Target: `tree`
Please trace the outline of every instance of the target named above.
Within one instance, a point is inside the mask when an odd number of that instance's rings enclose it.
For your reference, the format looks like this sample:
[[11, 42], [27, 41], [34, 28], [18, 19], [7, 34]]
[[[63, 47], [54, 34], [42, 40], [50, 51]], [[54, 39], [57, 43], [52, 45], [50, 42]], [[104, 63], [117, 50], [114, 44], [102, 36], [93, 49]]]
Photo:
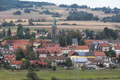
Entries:
[[24, 9], [25, 14], [26, 13], [30, 13], [30, 10], [28, 9]]
[[31, 60], [35, 60], [35, 52], [33, 51], [32, 53], [31, 51], [27, 57], [27, 59]]
[[[23, 27], [22, 24], [18, 24], [17, 33], [20, 31], [23, 31]], [[22, 33], [23, 35], [23, 32]]]
[[101, 63], [100, 62], [99, 67], [103, 68], [101, 67], [104, 67], [103, 63]]
[[16, 54], [16, 60], [22, 60], [20, 59], [25, 58], [25, 55], [22, 48], [18, 47]]
[[11, 37], [9, 36], [11, 36], [11, 32], [10, 27], [7, 32], [7, 36]]
[[71, 35], [67, 35], [67, 45], [72, 45], [72, 39]]
[[15, 15], [21, 15], [21, 12], [19, 11], [17, 11], [12, 13]]
[[13, 68], [12, 66], [11, 71], [14, 71], [14, 67]]
[[62, 34], [59, 38], [59, 40], [60, 46], [65, 47], [66, 45], [66, 39]]
[[9, 48], [8, 44], [6, 44], [5, 43], [4, 48]]
[[26, 59], [24, 58], [21, 59], [21, 60], [24, 65], [26, 63]]
[[53, 71], [56, 71], [56, 66], [54, 66], [52, 67]]
[[6, 36], [6, 32], [4, 28], [2, 32], [4, 38]]
[[34, 71], [29, 71], [27, 75], [27, 78], [29, 78], [33, 80], [39, 80], [38, 76], [37, 78], [37, 73], [33, 72]]
[[33, 43], [35, 39], [36, 38], [32, 37], [28, 40], [32, 42], [32, 46], [33, 44]]
[[65, 63], [66, 66], [71, 67], [72, 66], [72, 62], [70, 58], [68, 58]]
[[29, 25], [34, 25], [32, 21], [31, 20], [27, 21], [29, 22]]
[[29, 61], [30, 60], [26, 60], [25, 65], [25, 66], [27, 70], [30, 66], [31, 68], [31, 65]]
[[82, 38], [80, 41], [80, 45], [85, 45], [85, 40]]
[[73, 38], [77, 38], [78, 39], [78, 43], [80, 43], [80, 41], [82, 38], [82, 36], [80, 32], [78, 31], [74, 31], [70, 33], [71, 37]]

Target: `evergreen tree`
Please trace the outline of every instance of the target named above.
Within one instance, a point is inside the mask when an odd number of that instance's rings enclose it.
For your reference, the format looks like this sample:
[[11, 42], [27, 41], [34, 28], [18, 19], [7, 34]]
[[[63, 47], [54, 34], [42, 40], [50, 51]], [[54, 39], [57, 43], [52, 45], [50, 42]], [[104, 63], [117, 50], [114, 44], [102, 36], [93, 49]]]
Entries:
[[59, 38], [59, 40], [60, 46], [65, 47], [66, 45], [65, 41], [66, 43], [66, 39], [62, 34]]
[[4, 28], [2, 32], [4, 38], [6, 36], [6, 32]]
[[85, 45], [85, 40], [82, 38], [80, 41], [80, 45]]
[[9, 36], [11, 36], [11, 32], [10, 27], [7, 32], [7, 36], [11, 37]]
[[17, 33], [20, 31], [22, 31], [22, 35], [23, 33], [23, 28], [22, 24], [18, 24]]
[[18, 47], [16, 54], [16, 60], [22, 60], [20, 59], [25, 58], [25, 55], [22, 49], [23, 48]]

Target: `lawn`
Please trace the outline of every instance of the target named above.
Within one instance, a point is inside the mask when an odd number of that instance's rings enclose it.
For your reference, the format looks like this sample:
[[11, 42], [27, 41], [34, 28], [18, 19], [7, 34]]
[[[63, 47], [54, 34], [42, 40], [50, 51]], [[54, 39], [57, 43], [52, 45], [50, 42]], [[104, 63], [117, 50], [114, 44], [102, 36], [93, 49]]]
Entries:
[[[57, 67], [57, 71], [42, 70], [36, 72], [39, 78], [49, 80], [52, 78], [50, 77], [55, 77], [61, 79], [75, 79], [75, 70], [64, 70], [63, 68], [59, 67]], [[120, 74], [120, 70], [89, 70], [83, 71], [79, 70], [79, 79], [86, 79], [90, 78], [94, 79], [98, 78], [102, 78], [106, 77], [111, 78], [116, 77], [120, 77], [119, 72]], [[24, 70], [16, 71], [11, 72], [13, 71], [11, 71], [0, 69], [0, 80], [17, 80], [26, 79], [26, 76], [28, 71]], [[120, 80], [120, 79], [106, 79], [109, 80]], [[99, 79], [102, 80], [107, 80], [105, 79]]]

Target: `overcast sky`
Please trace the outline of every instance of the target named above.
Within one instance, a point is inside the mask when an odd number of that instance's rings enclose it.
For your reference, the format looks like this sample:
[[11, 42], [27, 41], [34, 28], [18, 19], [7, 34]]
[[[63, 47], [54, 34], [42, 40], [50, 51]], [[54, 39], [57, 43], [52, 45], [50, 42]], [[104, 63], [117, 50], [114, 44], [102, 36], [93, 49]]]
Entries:
[[57, 5], [62, 4], [68, 4], [68, 5], [76, 3], [79, 5], [87, 5], [91, 7], [91, 8], [98, 7], [102, 7], [106, 6], [106, 7], [110, 6], [112, 8], [116, 7], [120, 8], [120, 0], [20, 0], [23, 1], [37, 1], [41, 2], [42, 1], [47, 2], [51, 2], [57, 4]]

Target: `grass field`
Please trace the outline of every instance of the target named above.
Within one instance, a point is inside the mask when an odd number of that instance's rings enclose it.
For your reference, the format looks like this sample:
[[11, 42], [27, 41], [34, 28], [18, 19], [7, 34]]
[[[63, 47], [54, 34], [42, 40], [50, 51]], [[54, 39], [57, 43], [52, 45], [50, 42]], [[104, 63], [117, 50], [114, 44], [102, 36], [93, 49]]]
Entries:
[[[72, 78], [70, 79], [75, 79], [75, 70], [64, 70], [63, 68], [57, 67], [57, 71], [55, 71], [41, 70], [36, 72], [39, 78], [47, 80], [49, 80], [52, 78], [50, 77], [55, 77], [61, 79], [65, 79], [63, 80], [68, 79]], [[120, 74], [120, 70], [91, 70], [81, 71], [80, 69], [79, 74], [79, 79], [84, 79], [93, 78], [91, 79], [103, 78], [108, 77], [106, 78], [120, 77], [119, 72]], [[16, 71], [11, 72], [13, 71], [11, 71], [0, 69], [0, 80], [18, 80], [25, 79], [28, 71], [24, 70]], [[120, 79], [106, 79], [109, 80], [120, 80]], [[107, 80], [105, 79], [99, 79], [102, 80]]]

